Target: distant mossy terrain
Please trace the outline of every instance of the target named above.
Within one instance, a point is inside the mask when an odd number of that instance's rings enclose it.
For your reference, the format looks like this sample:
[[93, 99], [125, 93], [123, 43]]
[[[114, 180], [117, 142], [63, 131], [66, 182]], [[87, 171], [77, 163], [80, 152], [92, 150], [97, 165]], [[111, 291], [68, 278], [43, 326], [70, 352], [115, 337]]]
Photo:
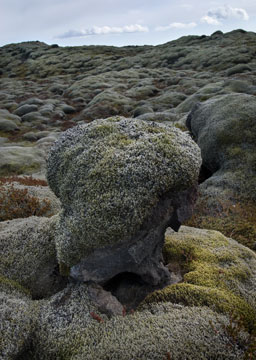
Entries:
[[[218, 31], [209, 36], [185, 36], [158, 46], [90, 46], [62, 47], [35, 41], [7, 45], [0, 48], [0, 251], [3, 255], [0, 260], [0, 360], [78, 360], [82, 359], [141, 360], [247, 360], [256, 358], [256, 85], [256, 33], [239, 29], [226, 33]], [[122, 315], [111, 315], [105, 311], [105, 298], [95, 301], [89, 284], [70, 280], [70, 267], [91, 250], [99, 239], [104, 246], [109, 242], [108, 232], [113, 229], [117, 235], [113, 244], [126, 239], [113, 220], [118, 219], [120, 228], [127, 224], [127, 236], [141, 230], [142, 220], [137, 216], [139, 199], [129, 170], [129, 152], [136, 147], [133, 170], [140, 181], [147, 206], [141, 208], [148, 211], [166, 196], [164, 186], [156, 195], [155, 184], [173, 183], [172, 189], [188, 188], [190, 170], [202, 164], [198, 180], [196, 175], [191, 183], [199, 183], [193, 216], [176, 233], [168, 227], [161, 245], [161, 264], [171, 273], [170, 284], [147, 295], [138, 307], [130, 310], [123, 307]], [[99, 297], [114, 289], [137, 281], [135, 288], [143, 282], [137, 275], [122, 273], [110, 280]], [[69, 244], [67, 259], [76, 248], [77, 258], [63, 263], [60, 253], [60, 244], [63, 239]], [[50, 150], [66, 145], [62, 163], [48, 161]], [[109, 212], [101, 201], [105, 196], [124, 209], [123, 214], [114, 204]], [[72, 138], [80, 128], [87, 134], [82, 143]], [[123, 202], [119, 189], [125, 181], [128, 195]], [[54, 194], [46, 182], [46, 167], [51, 176]], [[145, 146], [136, 149], [139, 137], [145, 138]], [[102, 218], [107, 220], [103, 227], [95, 209], [100, 209]], [[121, 127], [122, 123], [132, 130], [128, 137]], [[197, 165], [190, 148], [198, 148]], [[174, 135], [171, 139], [163, 135], [165, 131]], [[176, 141], [182, 149], [175, 153]], [[177, 205], [176, 213], [186, 209]], [[187, 171], [178, 177], [185, 164]], [[121, 118], [120, 130], [114, 129]], [[142, 136], [142, 126], [149, 133]], [[162, 166], [158, 169], [152, 159]], [[69, 203], [76, 211], [70, 212]], [[128, 158], [127, 168], [122, 164]], [[103, 188], [108, 180], [110, 187]], [[92, 159], [89, 167], [87, 158]]]

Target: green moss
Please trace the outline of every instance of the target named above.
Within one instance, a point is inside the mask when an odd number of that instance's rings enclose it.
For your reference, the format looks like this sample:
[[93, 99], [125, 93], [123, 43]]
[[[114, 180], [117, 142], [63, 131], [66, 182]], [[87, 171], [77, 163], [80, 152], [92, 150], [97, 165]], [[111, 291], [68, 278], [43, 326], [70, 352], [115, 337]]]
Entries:
[[179, 303], [188, 306], [207, 306], [218, 312], [229, 314], [233, 313], [234, 315], [242, 317], [246, 322], [250, 331], [256, 328], [256, 310], [240, 297], [235, 295], [228, 291], [217, 289], [219, 288], [213, 288], [206, 286], [200, 286], [187, 283], [181, 283], [168, 286], [164, 289], [153, 293], [146, 298], [145, 303], [151, 303], [166, 302]]
[[30, 165], [24, 166], [20, 166], [19, 164], [15, 163], [16, 164], [8, 163], [10, 164], [5, 164], [1, 166], [0, 171], [0, 176], [7, 176], [25, 174], [31, 174], [36, 172], [40, 170], [40, 164], [36, 163]]
[[[186, 225], [204, 229], [218, 230], [226, 236], [231, 237], [246, 246], [254, 250], [255, 250], [256, 228], [256, 203], [250, 200], [246, 201], [243, 199], [234, 199], [232, 202], [228, 200], [219, 201], [219, 205], [214, 211], [208, 204], [207, 199], [201, 200], [199, 197], [193, 215], [186, 223]], [[247, 185], [252, 187], [255, 186], [255, 182], [249, 180]]]
[[0, 132], [0, 137], [9, 138], [10, 136], [10, 134], [5, 133], [7, 132], [1, 131]]
[[184, 132], [189, 130], [188, 129], [185, 125], [179, 123], [175, 123], [174, 126], [180, 130]]
[[232, 240], [226, 238], [219, 232], [182, 227], [180, 233], [167, 234], [163, 253], [166, 264], [177, 261], [182, 269], [186, 271], [182, 283], [170, 285], [162, 290], [157, 291], [147, 297], [144, 302], [147, 303], [163, 301], [169, 301], [190, 306], [208, 306], [217, 311], [228, 314], [233, 313], [237, 316], [241, 316], [246, 322], [250, 330], [256, 329], [256, 320], [255, 299], [251, 294], [256, 290], [252, 288], [253, 284], [253, 268], [256, 264], [256, 256], [248, 249], [242, 247], [237, 243]]
[[30, 297], [31, 296], [31, 292], [26, 288], [21, 285], [16, 281], [9, 279], [1, 275], [0, 276], [0, 288], [8, 289], [11, 291], [14, 289], [18, 291], [19, 292], [23, 293], [28, 296]]
[[59, 266], [59, 271], [62, 276], [69, 276], [70, 272], [70, 267], [66, 266], [64, 263], [60, 263]]
[[65, 132], [57, 143], [48, 160], [48, 181], [55, 194], [60, 198], [64, 209], [61, 215], [56, 238], [58, 261], [70, 266], [77, 263], [95, 249], [102, 246], [109, 245], [132, 238], [140, 228], [143, 223], [150, 215], [154, 207], [166, 191], [179, 191], [184, 190], [191, 186], [197, 181], [198, 173], [198, 166], [201, 162], [199, 149], [187, 135], [172, 127], [135, 120], [117, 117], [117, 122], [113, 118], [94, 121], [88, 125], [74, 128], [68, 132], [68, 137]]

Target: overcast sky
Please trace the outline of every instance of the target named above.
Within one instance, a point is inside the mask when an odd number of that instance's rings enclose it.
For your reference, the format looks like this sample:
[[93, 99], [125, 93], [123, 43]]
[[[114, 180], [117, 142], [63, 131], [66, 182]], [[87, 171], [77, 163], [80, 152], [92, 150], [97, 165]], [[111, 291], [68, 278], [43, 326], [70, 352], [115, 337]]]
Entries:
[[0, 46], [10, 43], [37, 40], [51, 44], [56, 43], [60, 45], [83, 45], [100, 44], [120, 46], [127, 45], [160, 44], [189, 34], [200, 35], [204, 34], [208, 35], [218, 30], [225, 32], [240, 28], [256, 32], [256, 0], [209, 1], [205, 0], [0, 0]]

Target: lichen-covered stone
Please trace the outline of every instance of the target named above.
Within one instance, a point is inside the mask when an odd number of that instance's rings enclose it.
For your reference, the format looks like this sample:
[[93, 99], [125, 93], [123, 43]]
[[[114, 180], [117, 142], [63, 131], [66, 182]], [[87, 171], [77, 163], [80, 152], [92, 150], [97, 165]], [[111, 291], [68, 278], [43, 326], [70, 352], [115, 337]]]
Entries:
[[17, 219], [0, 223], [0, 236], [1, 240], [0, 245], [1, 252], [0, 269], [0, 273], [9, 279], [16, 281], [20, 284], [29, 289], [34, 298], [39, 298], [51, 295], [64, 287], [66, 282], [58, 273], [58, 267], [54, 239], [54, 234], [56, 217], [48, 218], [30, 217], [25, 219]]
[[159, 124], [118, 117], [101, 120], [97, 120], [90, 124], [77, 127], [67, 131], [61, 136], [52, 149], [48, 162], [48, 179], [49, 185], [62, 202], [63, 210], [61, 214], [56, 236], [57, 251], [59, 261], [69, 266], [76, 264], [82, 257], [89, 254], [95, 249], [130, 239], [141, 227], [144, 221], [152, 214], [152, 210], [166, 193], [183, 191], [196, 184], [201, 161], [199, 150], [189, 136], [176, 129]]
[[145, 299], [146, 303], [154, 302], [169, 301], [184, 304], [190, 306], [208, 306], [213, 309], [226, 314], [234, 314], [243, 318], [251, 330], [255, 329], [256, 319], [256, 256], [254, 252], [231, 239], [227, 238], [219, 232], [210, 230], [204, 230], [182, 226], [179, 232], [167, 231], [166, 240], [164, 247], [164, 257], [166, 263], [177, 262], [185, 274], [183, 281], [178, 284], [168, 286], [162, 290], [154, 292]]

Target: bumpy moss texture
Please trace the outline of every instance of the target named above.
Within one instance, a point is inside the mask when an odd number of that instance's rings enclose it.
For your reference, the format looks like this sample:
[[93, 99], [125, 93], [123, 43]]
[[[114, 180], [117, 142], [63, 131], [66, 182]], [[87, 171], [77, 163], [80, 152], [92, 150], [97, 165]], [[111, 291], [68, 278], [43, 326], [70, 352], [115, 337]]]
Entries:
[[9, 280], [7, 278], [0, 276], [0, 305], [1, 313], [0, 336], [0, 358], [6, 360], [15, 359], [20, 353], [24, 351], [30, 342], [33, 330], [34, 322], [36, 318], [36, 307], [33, 306], [32, 302], [27, 293], [26, 289], [23, 289], [19, 284]]
[[255, 192], [256, 184], [256, 98], [252, 95], [238, 93], [218, 96], [196, 106], [189, 115], [187, 122], [202, 152], [203, 165], [214, 174], [201, 184], [198, 199], [193, 217], [186, 225], [197, 227], [218, 230], [255, 250], [256, 246], [256, 231], [255, 220], [256, 198]]
[[145, 300], [145, 303], [169, 301], [190, 306], [208, 306], [218, 312], [229, 314], [233, 313], [234, 315], [242, 317], [250, 330], [256, 330], [256, 256], [254, 252], [239, 244], [234, 240], [227, 238], [217, 231], [207, 230], [203, 230], [182, 226], [178, 233], [167, 233], [164, 249], [164, 255], [166, 263], [178, 262], [181, 268], [185, 273], [183, 282], [169, 286], [148, 296]]
[[39, 297], [46, 296], [53, 293], [59, 289], [59, 284], [54, 282], [54, 278], [53, 273], [57, 263], [56, 253], [54, 241], [54, 233], [56, 220], [56, 216], [49, 219], [48, 218], [30, 217], [26, 219], [17, 219], [0, 223], [0, 236], [1, 240], [0, 245], [1, 258], [0, 263], [0, 273], [10, 279], [18, 282], [24, 287], [29, 289], [34, 297]]
[[[220, 315], [206, 307], [197, 307], [191, 308], [168, 303], [162, 304], [152, 304], [144, 307], [142, 311], [122, 317], [116, 316], [109, 319], [95, 308], [89, 300], [87, 288], [85, 284], [68, 286], [69, 287], [42, 304], [41, 313], [33, 344], [33, 355], [30, 359], [50, 360], [77, 359], [106, 360], [129, 360], [133, 359], [150, 360], [161, 360], [166, 358], [169, 352], [172, 360], [186, 359], [194, 360], [217, 359], [241, 359], [244, 351], [236, 345], [224, 330], [224, 325], [228, 323], [228, 319], [224, 315]], [[100, 316], [101, 322], [93, 318], [92, 312]], [[241, 344], [244, 340], [242, 334]]]
[[221, 168], [225, 173], [230, 169], [229, 176], [230, 180], [228, 186], [235, 189], [240, 185], [240, 192], [250, 198], [256, 195], [251, 193], [255, 188], [256, 157], [255, 153], [256, 125], [255, 113], [256, 109], [256, 101], [255, 96], [244, 94], [230, 94], [223, 96], [218, 96], [198, 105], [192, 112], [190, 116], [190, 124], [191, 130], [202, 152], [203, 163], [210, 171], [215, 172]]
[[119, 117], [114, 117], [102, 120], [97, 120], [87, 125], [76, 127], [64, 133], [53, 147], [48, 162], [48, 179], [49, 185], [62, 202], [63, 210], [61, 214], [56, 239], [58, 258], [60, 262], [70, 266], [76, 264], [83, 257], [96, 248], [130, 239], [138, 230], [163, 195], [169, 191], [180, 191], [188, 188], [196, 183], [201, 162], [200, 152], [197, 146], [188, 135], [175, 128], [171, 128], [164, 125]]

